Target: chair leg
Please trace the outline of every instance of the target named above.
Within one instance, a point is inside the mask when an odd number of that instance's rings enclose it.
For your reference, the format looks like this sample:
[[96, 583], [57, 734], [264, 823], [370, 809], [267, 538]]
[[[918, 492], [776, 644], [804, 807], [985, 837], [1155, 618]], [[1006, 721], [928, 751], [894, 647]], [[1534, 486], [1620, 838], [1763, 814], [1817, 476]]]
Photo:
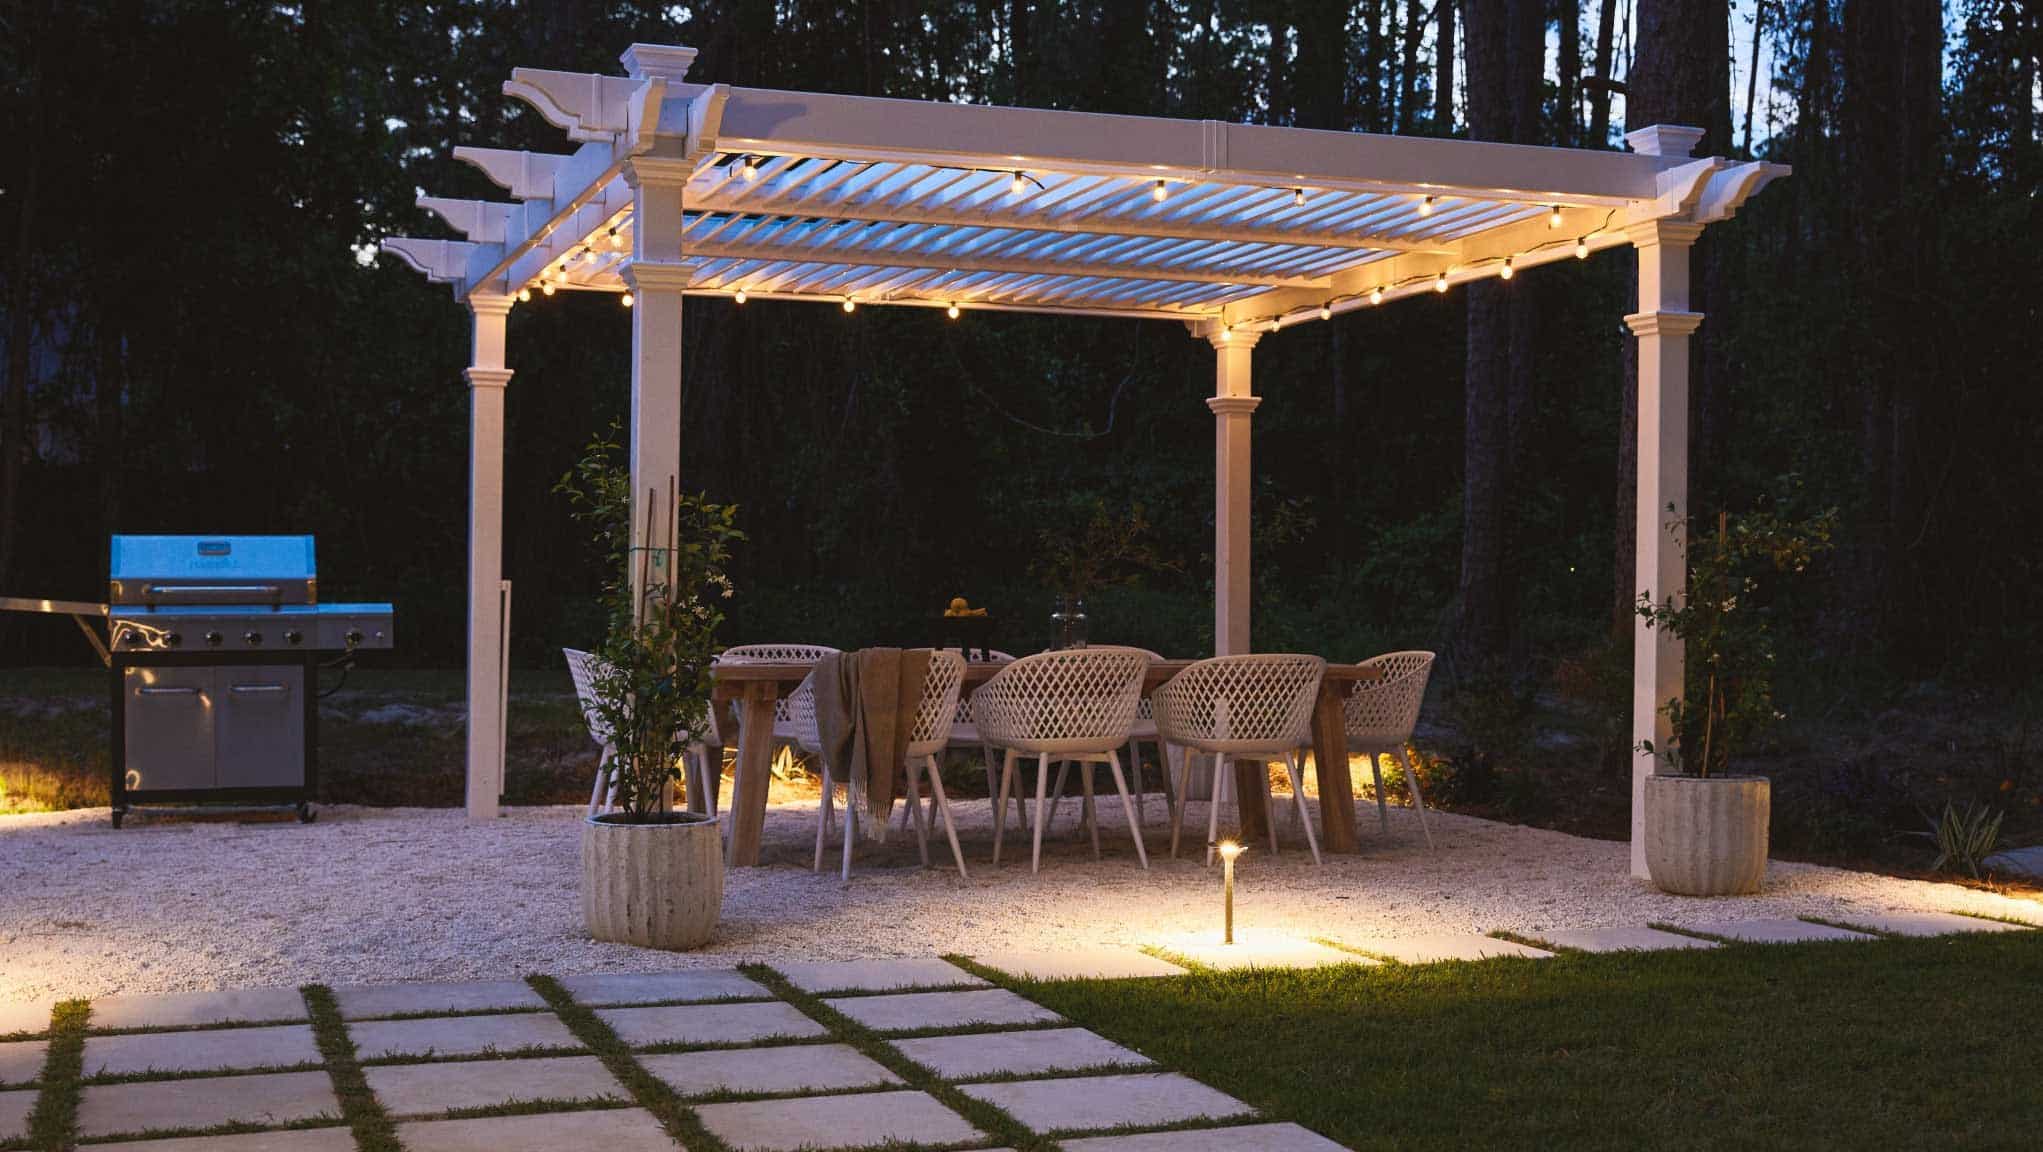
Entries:
[[921, 765], [910, 759], [905, 767], [906, 785], [906, 811], [904, 815], [904, 826], [909, 813], [913, 816], [914, 830], [917, 834], [919, 855], [924, 869], [929, 866], [927, 827], [919, 797], [918, 780]]
[[1269, 763], [1259, 758], [1254, 762], [1258, 765], [1257, 779], [1264, 801], [1263, 806], [1271, 850], [1273, 857], [1279, 854], [1279, 839], [1276, 814], [1273, 801], [1273, 793], [1269, 778]]
[[[1146, 811], [1145, 796], [1142, 786], [1142, 763], [1140, 755], [1139, 742], [1132, 736], [1128, 743], [1129, 758], [1127, 767], [1128, 783], [1133, 787], [1133, 800], [1138, 821], [1146, 822]], [[1128, 798], [1124, 796], [1124, 804], [1128, 802]]]
[[1130, 806], [1130, 798], [1129, 791], [1117, 758], [1114, 753], [1109, 751], [1109, 763], [1117, 790], [1119, 791], [1141, 867], [1147, 871], [1148, 865], [1142, 825], [1136, 813], [1136, 809]]
[[1214, 774], [1209, 791], [1209, 820], [1208, 841], [1205, 863], [1210, 867], [1215, 855], [1214, 845], [1218, 842], [1218, 812], [1223, 796], [1227, 792], [1228, 764], [1229, 756], [1216, 753], [1214, 757]]
[[1294, 809], [1303, 828], [1306, 840], [1315, 864], [1323, 866], [1323, 861], [1303, 792], [1301, 772], [1297, 756], [1294, 752], [1287, 755], [1286, 764], [1294, 799]]
[[1393, 752], [1404, 768], [1406, 779], [1419, 815], [1422, 828], [1429, 850], [1434, 849], [1434, 842], [1431, 836], [1421, 789], [1412, 759], [1402, 745]]
[[609, 781], [609, 765], [612, 754], [610, 747], [606, 745], [599, 752], [599, 762], [589, 802], [588, 815], [595, 816], [601, 807], [605, 798], [606, 786]]
[[[1183, 774], [1174, 790], [1175, 797], [1171, 804], [1171, 832], [1170, 853], [1172, 860], [1177, 858], [1189, 784], [1191, 756], [1189, 749], [1179, 749], [1179, 771]], [[1168, 745], [1161, 745], [1167, 779], [1170, 771]]]
[[1379, 810], [1380, 826], [1381, 831], [1386, 837], [1389, 833], [1385, 790], [1381, 780], [1378, 751], [1372, 748], [1368, 751], [1369, 765]]
[[1033, 830], [1032, 874], [1039, 872], [1041, 849], [1045, 828], [1047, 824], [1045, 804], [1046, 788], [1048, 780], [1049, 758], [1047, 752], [1038, 756], [1038, 775], [1036, 783], [1036, 808], [1037, 816]]
[[933, 754], [929, 759], [929, 777], [931, 789], [932, 805], [940, 816], [961, 877], [969, 880], [969, 873], [964, 860], [949, 806], [940, 777], [940, 766]]
[[[1069, 769], [1069, 761], [1059, 761], [1055, 783], [1051, 795], [1047, 818], [1047, 829], [1054, 829], [1055, 818], [1063, 797]], [[1039, 800], [1038, 809], [1038, 822], [1044, 821], [1043, 809]]]
[[827, 763], [823, 769], [817, 830], [812, 871], [820, 872], [826, 842], [831, 822], [830, 818], [833, 801], [833, 783]]
[[[999, 864], [1005, 824], [1005, 813], [1013, 782], [1016, 754], [1013, 749], [1004, 750], [1003, 764], [997, 793], [993, 864], [997, 868]], [[1018, 795], [1015, 799], [1017, 808], [1025, 808]]]
[[1096, 861], [1100, 858], [1099, 833], [1093, 787], [1093, 761], [1087, 760], [1080, 763], [1080, 772], [1084, 798], [1083, 803], [1086, 824], [1090, 832], [1093, 854]]
[[842, 853], [841, 880], [845, 882], [849, 880], [855, 840], [857, 834], [859, 798], [855, 783], [847, 783], [846, 801], [842, 823], [843, 840]]

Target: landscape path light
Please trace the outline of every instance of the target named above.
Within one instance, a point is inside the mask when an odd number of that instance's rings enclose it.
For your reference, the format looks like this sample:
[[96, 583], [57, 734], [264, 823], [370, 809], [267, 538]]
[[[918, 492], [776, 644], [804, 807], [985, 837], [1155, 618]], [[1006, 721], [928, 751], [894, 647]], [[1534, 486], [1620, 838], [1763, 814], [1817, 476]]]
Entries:
[[1233, 921], [1234, 891], [1234, 861], [1246, 850], [1242, 844], [1233, 840], [1219, 842], [1217, 849], [1223, 864], [1224, 914], [1224, 944], [1234, 944]]

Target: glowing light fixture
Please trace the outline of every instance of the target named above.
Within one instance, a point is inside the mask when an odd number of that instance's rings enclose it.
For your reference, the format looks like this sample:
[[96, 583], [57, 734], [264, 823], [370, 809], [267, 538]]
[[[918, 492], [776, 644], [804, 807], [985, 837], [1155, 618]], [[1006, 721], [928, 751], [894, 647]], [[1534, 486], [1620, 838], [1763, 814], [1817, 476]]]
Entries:
[[1292, 202], [1294, 206], [1303, 206], [1306, 201], [1306, 193], [1304, 188], [1300, 187], [1293, 190]]
[[1449, 284], [1448, 283], [1447, 274], [1444, 270], [1436, 276], [1434, 288], [1437, 293], [1444, 293], [1448, 291]]
[[635, 301], [635, 297], [629, 290], [622, 294], [621, 301], [622, 306], [628, 309], [634, 305]]
[[1577, 259], [1586, 259], [1589, 254], [1589, 247], [1587, 243], [1587, 237], [1577, 239], [1575, 246], [1574, 253]]
[[1380, 286], [1373, 287], [1369, 295], [1369, 300], [1372, 305], [1380, 305], [1384, 298], [1384, 289]]
[[1319, 313], [1322, 320], [1330, 320], [1333, 314], [1331, 302], [1322, 303]]
[[1233, 840], [1219, 842], [1217, 849], [1223, 863], [1224, 936], [1223, 943], [1229, 945], [1234, 944], [1233, 920], [1234, 890], [1235, 886], [1234, 867], [1236, 860], [1245, 850], [1244, 846]]
[[1231, 327], [1223, 328], [1219, 338], [1223, 342], [1230, 342], [1232, 337], [1232, 331]]
[[546, 296], [550, 297], [556, 293], [556, 286], [552, 281], [542, 283], [542, 293]]
[[1434, 210], [1436, 200], [1435, 196], [1427, 195], [1420, 200], [1418, 207], [1418, 213], [1422, 216], [1430, 216]]
[[948, 318], [955, 320], [960, 316], [960, 307], [954, 302], [948, 305], [946, 311]]
[[743, 179], [748, 182], [756, 181], [760, 174], [758, 166], [757, 157], [748, 155], [743, 158], [740, 168], [740, 174]]
[[1151, 197], [1153, 201], [1161, 202], [1165, 200], [1169, 194], [1166, 181], [1162, 179], [1157, 179], [1154, 184], [1151, 191]]
[[1515, 272], [1512, 257], [1506, 257], [1499, 272], [1500, 279], [1505, 280], [1509, 280], [1514, 276]]
[[531, 291], [529, 286], [520, 289], [516, 297], [519, 302], [529, 302], [531, 299]]
[[747, 292], [741, 288], [736, 291], [734, 298], [735, 303], [742, 305], [747, 301]]
[[843, 312], [850, 313], [855, 311], [857, 304], [854, 297], [847, 296], [842, 303]]
[[608, 230], [607, 234], [610, 245], [614, 249], [622, 249], [624, 242], [623, 237], [617, 227], [612, 227]]
[[1026, 190], [1025, 179], [1021, 171], [1017, 170], [1011, 174], [1009, 189], [1010, 195], [1021, 196]]
[[1550, 229], [1557, 229], [1562, 226], [1563, 220], [1562, 210], [1559, 205], [1555, 205], [1550, 208], [1548, 219], [1548, 225]]

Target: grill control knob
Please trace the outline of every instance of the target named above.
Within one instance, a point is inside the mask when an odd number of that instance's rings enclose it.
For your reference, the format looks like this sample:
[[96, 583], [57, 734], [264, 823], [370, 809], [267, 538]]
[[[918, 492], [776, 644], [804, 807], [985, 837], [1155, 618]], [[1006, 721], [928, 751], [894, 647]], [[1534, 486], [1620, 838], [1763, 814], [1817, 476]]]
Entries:
[[363, 639], [363, 634], [359, 628], [351, 628], [345, 633], [344, 638], [347, 646], [352, 647], [359, 645]]
[[180, 647], [182, 643], [182, 637], [180, 633], [174, 632], [168, 632], [164, 639], [168, 647], [175, 648]]
[[301, 643], [303, 638], [302, 632], [295, 629], [285, 631], [283, 635], [286, 642], [291, 645], [297, 645]]
[[130, 631], [125, 634], [125, 642], [132, 647], [137, 647], [144, 646], [147, 642], [147, 638], [139, 632]]
[[208, 630], [204, 635], [204, 640], [207, 645], [213, 647], [217, 647], [224, 641], [221, 632]]
[[260, 632], [252, 630], [244, 633], [243, 639], [249, 646], [260, 646], [263, 642], [263, 637]]

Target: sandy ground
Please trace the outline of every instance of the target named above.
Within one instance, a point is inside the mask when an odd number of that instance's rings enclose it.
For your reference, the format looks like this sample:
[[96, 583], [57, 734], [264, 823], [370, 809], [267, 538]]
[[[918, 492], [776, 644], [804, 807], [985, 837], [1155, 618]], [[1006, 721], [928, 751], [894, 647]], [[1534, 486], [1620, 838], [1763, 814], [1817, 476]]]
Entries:
[[[1104, 860], [1070, 834], [1070, 802], [1038, 876], [1010, 862], [990, 868], [991, 814], [984, 800], [958, 804], [972, 879], [916, 865], [912, 836], [862, 848], [852, 882], [807, 870], [815, 820], [814, 802], [778, 804], [768, 813], [765, 866], [729, 875], [720, 938], [707, 950], [682, 956], [590, 941], [579, 931], [577, 808], [521, 808], [488, 825], [469, 825], [459, 810], [326, 808], [315, 825], [134, 816], [121, 832], [109, 828], [105, 809], [0, 817], [0, 1003], [65, 996], [300, 984], [496, 978], [530, 972], [634, 971], [776, 959], [872, 957], [1163, 942], [1214, 926], [1220, 908], [1218, 874], [1194, 860], [1170, 861], [1162, 802], [1148, 805], [1152, 871], [1140, 872], [1117, 803], [1102, 803]], [[1664, 896], [1628, 876], [1625, 844], [1434, 813], [1438, 851], [1428, 851], [1413, 812], [1394, 808], [1387, 840], [1364, 809], [1361, 855], [1334, 857], [1317, 869], [1293, 834], [1278, 857], [1259, 844], [1240, 863], [1239, 920], [1259, 930], [1349, 941], [1430, 933], [1541, 929], [1804, 915], [1847, 919], [1852, 911], [1937, 908], [2043, 921], [2043, 902], [1802, 864], [1774, 863], [1762, 896], [1705, 901]], [[932, 859], [947, 864], [948, 849], [934, 838]]]

